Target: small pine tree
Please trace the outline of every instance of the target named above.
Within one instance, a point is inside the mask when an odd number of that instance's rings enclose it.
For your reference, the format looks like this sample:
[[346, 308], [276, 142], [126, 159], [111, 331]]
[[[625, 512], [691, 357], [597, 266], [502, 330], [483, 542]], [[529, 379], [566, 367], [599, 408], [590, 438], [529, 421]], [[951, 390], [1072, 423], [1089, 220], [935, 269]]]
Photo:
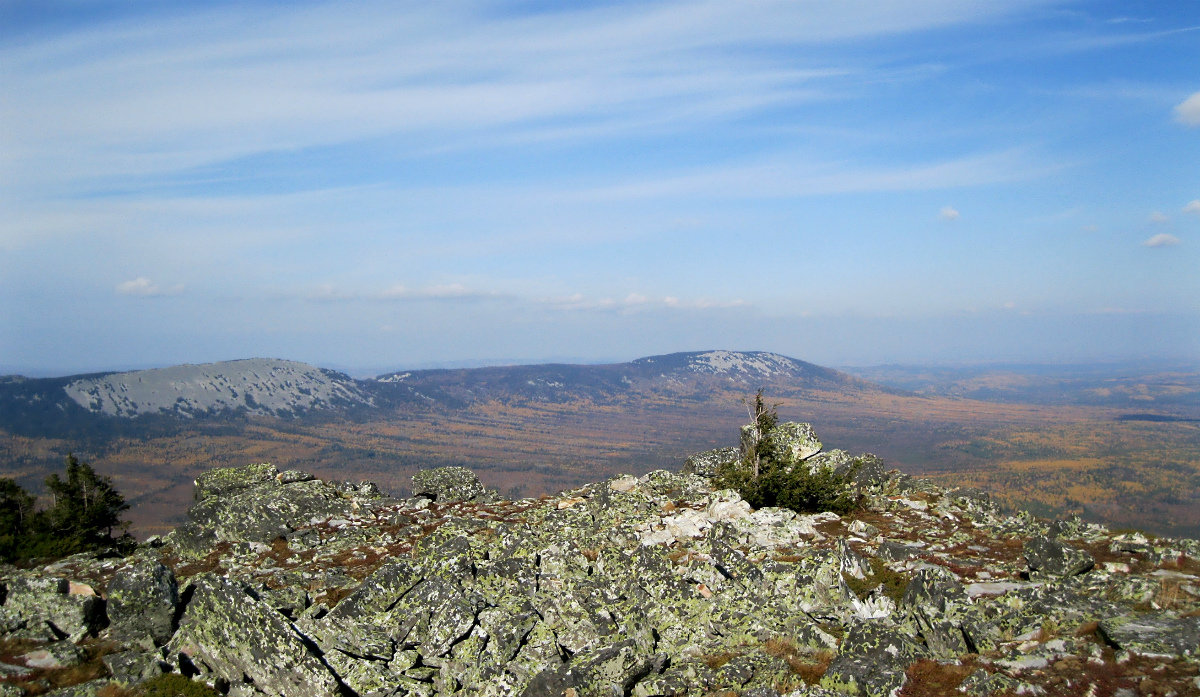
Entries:
[[806, 513], [828, 511], [844, 514], [858, 507], [858, 499], [850, 485], [851, 475], [839, 475], [828, 469], [822, 468], [812, 471], [803, 463], [786, 462], [776, 451], [775, 444], [768, 434], [778, 425], [777, 405], [766, 405], [761, 387], [752, 402], [745, 401], [753, 422], [748, 441], [743, 443], [742, 459], [724, 464], [718, 471], [714, 480], [715, 487], [735, 489], [753, 508], [778, 506]]
[[771, 442], [767, 435], [778, 424], [777, 404], [767, 405], [763, 397], [763, 388], [760, 387], [755, 396], [752, 408], [747, 402], [747, 407], [754, 426], [753, 433], [753, 442], [743, 454], [744, 462], [751, 470], [753, 479], [760, 476], [763, 462], [773, 460], [775, 456]]

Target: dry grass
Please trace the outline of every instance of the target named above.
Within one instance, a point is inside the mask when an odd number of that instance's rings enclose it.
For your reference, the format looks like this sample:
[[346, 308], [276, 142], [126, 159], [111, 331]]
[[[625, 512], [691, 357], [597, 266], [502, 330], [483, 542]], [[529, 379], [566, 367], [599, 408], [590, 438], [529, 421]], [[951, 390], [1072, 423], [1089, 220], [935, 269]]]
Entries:
[[708, 668], [714, 671], [718, 670], [727, 663], [734, 658], [742, 654], [738, 652], [732, 651], [725, 651], [717, 653], [703, 655], [699, 658]]
[[1074, 632], [1074, 636], [1082, 638], [1082, 637], [1097, 636], [1099, 623], [1095, 621], [1091, 621], [1079, 625]]
[[910, 665], [906, 672], [907, 681], [899, 693], [899, 697], [942, 697], [959, 694], [957, 690], [967, 676], [976, 669], [969, 663], [947, 664], [927, 659], [922, 659]]
[[806, 685], [817, 685], [827, 670], [835, 655], [832, 651], [824, 650], [814, 650], [799, 647], [793, 640], [781, 637], [777, 637], [766, 640], [762, 646], [763, 652], [771, 656], [784, 660], [788, 665], [793, 674], [797, 675]]
[[1182, 592], [1180, 580], [1172, 579], [1162, 578], [1158, 589], [1155, 593], [1153, 604], [1162, 610], [1170, 610], [1174, 608], [1180, 600], [1180, 596]]
[[[101, 659], [114, 650], [114, 646], [108, 642], [96, 640], [87, 640], [80, 645], [85, 651], [85, 660], [79, 664], [60, 668], [35, 669], [28, 675], [8, 682], [24, 690], [24, 694], [32, 696], [40, 695], [50, 691], [102, 678], [108, 675], [108, 671]], [[14, 660], [16, 656], [34, 649], [43, 644], [35, 642], [12, 641], [0, 639], [0, 658], [6, 662], [21, 664], [20, 660]]]

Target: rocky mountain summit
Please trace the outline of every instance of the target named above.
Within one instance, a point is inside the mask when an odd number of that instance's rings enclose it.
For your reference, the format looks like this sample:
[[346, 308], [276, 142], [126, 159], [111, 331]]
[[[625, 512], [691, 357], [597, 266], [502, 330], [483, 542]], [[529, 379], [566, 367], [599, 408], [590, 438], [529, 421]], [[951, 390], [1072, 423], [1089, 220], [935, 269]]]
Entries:
[[680, 471], [616, 477], [541, 499], [503, 500], [461, 467], [423, 471], [414, 478], [412, 499], [388, 498], [370, 483], [331, 482], [264, 464], [211, 471], [198, 479], [187, 523], [124, 558], [77, 556], [35, 568], [0, 567], [0, 694], [99, 695], [180, 694], [150, 690], [168, 679], [190, 678], [195, 689], [235, 696], [546, 695], [738, 695], [799, 697], [1036, 694], [1111, 696], [1200, 694], [1200, 541], [1155, 538], [1072, 520], [1047, 521], [1002, 511], [981, 492], [941, 488], [882, 467], [878, 459], [825, 450], [807, 425], [785, 424], [773, 432], [806, 468], [849, 469], [863, 503], [852, 514], [801, 514], [781, 508], [752, 509], [735, 491], [715, 489], [712, 477], [739, 449], [729, 448], [693, 456]]
[[110, 416], [131, 417], [147, 414], [166, 413], [189, 417], [224, 411], [238, 411], [269, 416], [292, 416], [316, 409], [324, 409], [373, 404], [371, 400], [349, 376], [302, 363], [276, 359], [247, 359], [200, 365], [183, 365], [166, 368], [81, 377], [66, 384], [63, 389], [68, 397], [89, 411]]

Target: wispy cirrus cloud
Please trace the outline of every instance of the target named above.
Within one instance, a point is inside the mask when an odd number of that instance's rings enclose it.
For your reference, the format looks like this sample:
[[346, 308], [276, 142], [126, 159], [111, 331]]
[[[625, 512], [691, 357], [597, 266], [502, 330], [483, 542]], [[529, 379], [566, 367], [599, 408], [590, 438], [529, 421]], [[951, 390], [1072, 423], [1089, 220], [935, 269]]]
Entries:
[[777, 157], [757, 162], [702, 167], [692, 171], [642, 180], [632, 179], [616, 184], [563, 192], [564, 197], [597, 200], [614, 200], [682, 196], [701, 196], [719, 198], [767, 199], [869, 192], [922, 191], [1031, 180], [1071, 167], [1074, 163], [1046, 161], [1024, 147], [1002, 151], [953, 157], [934, 161], [868, 166], [839, 162], [816, 162], [802, 158]]
[[861, 64], [839, 65], [747, 48], [763, 46], [794, 47], [922, 31], [1003, 16], [1042, 2], [993, 3], [907, 0], [882, 6], [862, 0], [797, 4], [774, 0], [746, 6], [676, 0], [641, 6], [586, 6], [541, 13], [505, 13], [484, 2], [409, 4], [400, 11], [390, 3], [220, 6], [155, 12], [154, 22], [138, 16], [73, 29], [63, 34], [0, 45], [10, 99], [0, 100], [0, 119], [6, 126], [0, 163], [45, 185], [162, 174], [255, 156], [405, 134], [448, 144], [464, 135], [508, 138], [516, 131], [608, 132], [644, 128], [647, 122], [674, 124], [734, 118], [750, 111], [824, 98], [854, 83]]

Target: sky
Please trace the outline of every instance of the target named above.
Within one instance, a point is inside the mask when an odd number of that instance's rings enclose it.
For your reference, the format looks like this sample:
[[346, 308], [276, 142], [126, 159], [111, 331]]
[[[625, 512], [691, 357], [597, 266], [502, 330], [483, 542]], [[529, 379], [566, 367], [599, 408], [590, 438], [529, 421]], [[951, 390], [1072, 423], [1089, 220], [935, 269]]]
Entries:
[[541, 361], [608, 362], [674, 351], [715, 349], [768, 350], [831, 366], [926, 363], [1200, 360], [1200, 3], [1031, 0], [803, 0], [584, 2], [170, 2], [78, 0], [0, 0], [0, 372], [51, 375], [254, 357], [288, 358], [363, 374], [407, 367]]

